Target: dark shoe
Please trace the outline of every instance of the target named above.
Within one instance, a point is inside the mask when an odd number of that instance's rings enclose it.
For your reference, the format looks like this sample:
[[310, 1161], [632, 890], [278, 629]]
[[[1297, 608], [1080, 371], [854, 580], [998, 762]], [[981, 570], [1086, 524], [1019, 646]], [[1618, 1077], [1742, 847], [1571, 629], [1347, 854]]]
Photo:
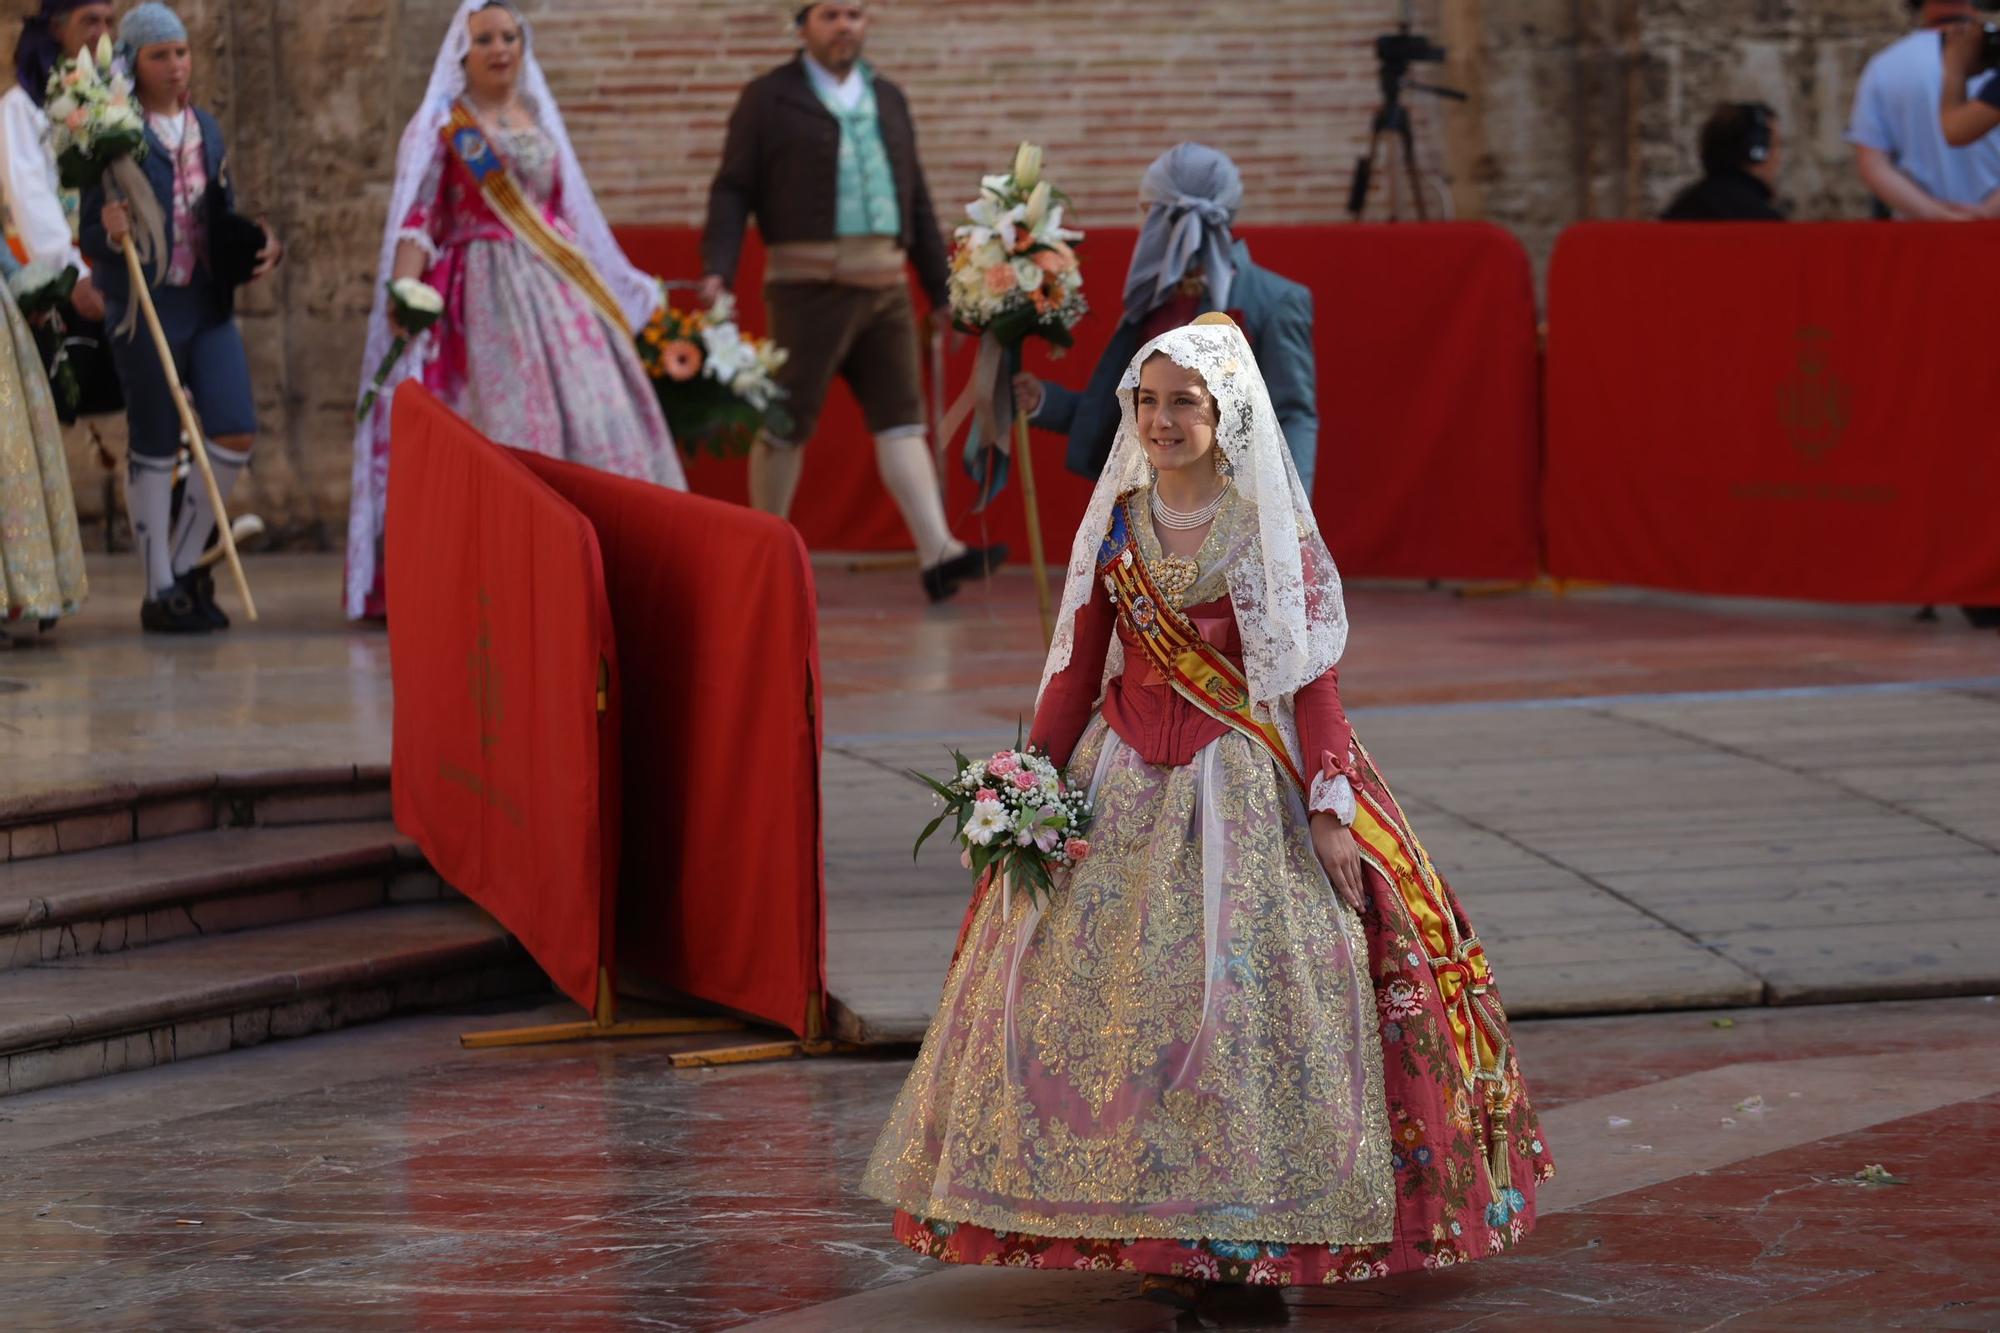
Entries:
[[230, 619], [215, 602], [215, 584], [212, 568], [204, 566], [189, 571], [180, 578], [194, 599], [197, 607], [213, 630], [224, 630], [230, 628]]
[[1205, 1289], [1199, 1308], [1202, 1315], [1221, 1326], [1274, 1327], [1290, 1323], [1290, 1314], [1282, 1286], [1216, 1283]]
[[142, 628], [147, 632], [178, 634], [208, 633], [214, 628], [196, 600], [184, 579], [155, 598], [142, 602], [141, 615]]
[[1202, 1302], [1202, 1285], [1190, 1279], [1151, 1274], [1142, 1276], [1140, 1292], [1142, 1298], [1184, 1313], [1193, 1313]]
[[1965, 606], [1961, 610], [1972, 627], [1983, 629], [2000, 628], [2000, 607], [1992, 606]]
[[985, 577], [1005, 562], [1009, 550], [1003, 543], [987, 547], [970, 547], [959, 556], [924, 569], [920, 577], [925, 593], [932, 602], [942, 602], [955, 594], [963, 582]]

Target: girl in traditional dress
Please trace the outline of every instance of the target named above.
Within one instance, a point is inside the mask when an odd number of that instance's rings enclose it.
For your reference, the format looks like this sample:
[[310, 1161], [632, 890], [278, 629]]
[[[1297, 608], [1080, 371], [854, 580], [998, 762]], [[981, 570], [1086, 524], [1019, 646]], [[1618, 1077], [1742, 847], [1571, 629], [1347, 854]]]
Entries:
[[520, 15], [503, 0], [464, 0], [451, 23], [422, 106], [403, 133], [364, 365], [363, 395], [396, 334], [385, 290], [392, 280], [420, 276], [445, 297], [441, 322], [414, 342], [356, 435], [346, 588], [347, 613], [354, 618], [384, 616], [382, 543], [389, 465], [390, 404], [396, 382], [414, 376], [495, 441], [679, 489], [687, 487], [665, 420], [636, 350], [633, 331], [644, 326], [661, 301], [660, 283], [633, 267], [619, 249], [585, 179]]
[[87, 593], [84, 563], [61, 431], [51, 390], [34, 336], [6, 286], [20, 267], [7, 246], [0, 243], [0, 629], [15, 640], [33, 638], [79, 608]]
[[1334, 671], [1348, 632], [1341, 590], [1246, 339], [1225, 315], [1213, 315], [1144, 344], [1119, 386], [1122, 426], [1077, 538], [1031, 736], [1093, 799], [1092, 853], [1042, 905], [1020, 893], [982, 892], [969, 916], [930, 1031], [869, 1164], [865, 1190], [896, 1207], [895, 1234], [914, 1250], [952, 1262], [1139, 1271], [1147, 1295], [1187, 1308], [1214, 1298], [1275, 1301], [1258, 1287], [1342, 1282], [1464, 1262], [1512, 1248], [1533, 1224], [1536, 1183], [1553, 1174], [1483, 955], [1466, 918], [1344, 717]]

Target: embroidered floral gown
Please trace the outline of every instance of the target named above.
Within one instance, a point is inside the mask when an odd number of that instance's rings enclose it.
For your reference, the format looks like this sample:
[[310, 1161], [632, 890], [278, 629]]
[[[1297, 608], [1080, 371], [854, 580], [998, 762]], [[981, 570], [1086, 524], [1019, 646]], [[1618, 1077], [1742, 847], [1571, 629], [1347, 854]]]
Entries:
[[[398, 236], [422, 245], [433, 260], [423, 278], [446, 298], [443, 317], [427, 336], [421, 382], [496, 442], [685, 490], [686, 480], [662, 412], [629, 334], [614, 325], [511, 231], [487, 203], [474, 177], [440, 136], [434, 160]], [[561, 165], [553, 143], [538, 127], [495, 134], [491, 141], [530, 204], [560, 233], [569, 234], [561, 213]], [[374, 441], [372, 498], [375, 536], [382, 534], [390, 448], [385, 432]], [[382, 567], [378, 560], [368, 609], [380, 612]]]
[[[1117, 1269], [1266, 1285], [1334, 1283], [1449, 1265], [1507, 1250], [1533, 1226], [1535, 1185], [1553, 1174], [1476, 938], [1451, 892], [1431, 866], [1345, 719], [1332, 671], [1294, 698], [1299, 753], [1312, 759], [1312, 805], [1350, 815], [1364, 854], [1368, 909], [1359, 917], [1340, 903], [1311, 847], [1305, 799], [1263, 748], [1178, 696], [1150, 663], [1102, 586], [1077, 616], [1074, 657], [1043, 694], [1032, 737], [1094, 794], [1093, 853], [1040, 910], [1023, 894], [985, 892], [973, 908], [922, 1050], [875, 1149], [863, 1188], [896, 1207], [895, 1234], [912, 1249], [950, 1262]], [[1203, 639], [1241, 662], [1225, 575], [1234, 560], [1259, 558], [1250, 502], [1232, 493], [1208, 533], [1180, 601]], [[1149, 519], [1136, 523], [1137, 553], [1157, 575], [1187, 575], [1163, 559]], [[1124, 663], [1098, 693], [1114, 640]], [[1143, 490], [1129, 512], [1148, 513]]]
[[40, 624], [77, 612], [87, 594], [87, 579], [61, 430], [52, 393], [33, 334], [4, 283], [10, 264], [0, 261], [0, 631], [10, 634], [33, 633]]

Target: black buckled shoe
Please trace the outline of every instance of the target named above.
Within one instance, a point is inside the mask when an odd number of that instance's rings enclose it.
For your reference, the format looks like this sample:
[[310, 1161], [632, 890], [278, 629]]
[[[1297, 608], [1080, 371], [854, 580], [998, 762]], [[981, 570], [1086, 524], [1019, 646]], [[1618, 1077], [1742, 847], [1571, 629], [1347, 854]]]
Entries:
[[209, 633], [214, 628], [183, 577], [172, 587], [141, 604], [141, 622], [143, 630], [154, 633], [185, 634]]
[[933, 603], [945, 601], [957, 593], [962, 583], [985, 577], [1005, 562], [1009, 550], [1003, 543], [985, 547], [969, 547], [961, 555], [924, 569], [920, 576], [924, 592]]
[[215, 582], [211, 565], [189, 570], [181, 579], [194, 599], [197, 608], [206, 619], [211, 629], [226, 630], [230, 628], [230, 619], [215, 601]]

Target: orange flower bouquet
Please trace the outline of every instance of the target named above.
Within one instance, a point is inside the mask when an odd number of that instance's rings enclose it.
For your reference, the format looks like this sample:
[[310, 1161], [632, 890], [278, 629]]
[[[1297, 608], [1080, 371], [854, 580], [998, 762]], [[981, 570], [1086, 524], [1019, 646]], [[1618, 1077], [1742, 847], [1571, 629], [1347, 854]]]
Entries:
[[789, 356], [771, 340], [744, 334], [735, 321], [734, 301], [726, 295], [707, 311], [680, 310], [664, 304], [638, 336], [638, 350], [675, 440], [689, 455], [705, 451], [722, 458], [745, 455], [761, 430], [784, 434], [792, 420], [783, 404], [784, 392], [773, 377]]

